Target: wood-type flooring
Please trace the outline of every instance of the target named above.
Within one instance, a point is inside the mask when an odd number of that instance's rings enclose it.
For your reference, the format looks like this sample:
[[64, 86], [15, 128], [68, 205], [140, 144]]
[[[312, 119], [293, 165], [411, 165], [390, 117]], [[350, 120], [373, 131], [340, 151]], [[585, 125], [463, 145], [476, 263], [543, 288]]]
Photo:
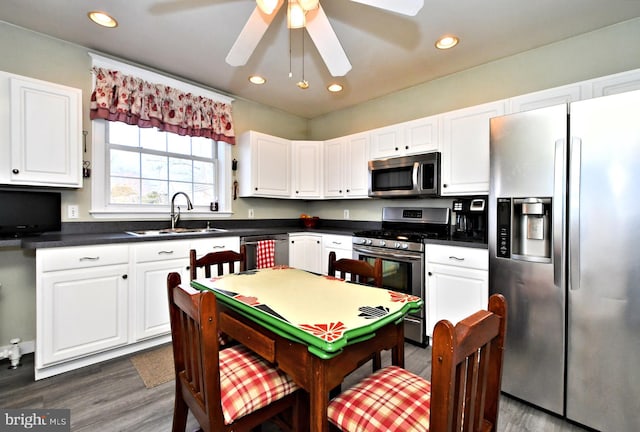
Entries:
[[[117, 432], [121, 431], [150, 432], [171, 431], [174, 389], [173, 381], [147, 390], [128, 356], [37, 381], [33, 380], [33, 353], [23, 357], [21, 366], [16, 370], [8, 370], [9, 360], [0, 361], [0, 408], [67, 408], [71, 410], [71, 430], [75, 432]], [[585, 432], [586, 430], [561, 418], [551, 415], [503, 395], [501, 401], [498, 432]], [[424, 377], [430, 377], [430, 348], [423, 349], [407, 343], [405, 351], [406, 368]], [[344, 384], [344, 389], [371, 371], [370, 361], [348, 377]], [[187, 427], [188, 432], [198, 429], [198, 423], [190, 416]], [[262, 427], [264, 432], [274, 432], [278, 430], [275, 426], [268, 424]], [[386, 352], [383, 356], [383, 365], [390, 363]]]

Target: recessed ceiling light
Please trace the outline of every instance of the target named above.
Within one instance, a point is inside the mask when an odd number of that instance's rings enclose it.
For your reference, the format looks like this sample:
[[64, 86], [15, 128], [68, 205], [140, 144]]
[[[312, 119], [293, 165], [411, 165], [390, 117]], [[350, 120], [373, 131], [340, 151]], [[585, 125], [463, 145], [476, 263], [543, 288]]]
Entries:
[[88, 13], [88, 17], [95, 23], [102, 26], [106, 27], [111, 28], [117, 27], [118, 25], [117, 21], [107, 13], [99, 11], [93, 11]]
[[257, 85], [261, 85], [266, 83], [266, 79], [264, 77], [257, 75], [253, 75], [248, 78], [250, 82]]
[[442, 37], [436, 41], [435, 46], [439, 49], [449, 49], [455, 46], [459, 43], [459, 39], [455, 36], [447, 35]]
[[332, 83], [334, 84], [331, 84], [327, 87], [328, 91], [333, 92], [339, 92], [343, 90], [343, 86], [337, 83]]

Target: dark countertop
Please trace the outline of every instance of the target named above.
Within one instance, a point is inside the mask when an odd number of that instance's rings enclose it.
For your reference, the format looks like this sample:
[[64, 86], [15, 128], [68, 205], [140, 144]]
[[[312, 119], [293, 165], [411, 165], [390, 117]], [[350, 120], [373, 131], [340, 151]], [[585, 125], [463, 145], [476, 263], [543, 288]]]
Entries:
[[[214, 222], [215, 228], [221, 228], [228, 231], [197, 232], [173, 234], [163, 234], [155, 236], [138, 236], [126, 233], [128, 231], [157, 230], [166, 228], [166, 222], [86, 222], [64, 223], [62, 231], [54, 233], [47, 233], [37, 236], [20, 238], [0, 239], [0, 247], [18, 247], [30, 249], [105, 244], [132, 243], [141, 242], [235, 236], [271, 235], [304, 232], [311, 234], [331, 234], [352, 236], [354, 231], [379, 228], [380, 222], [328, 220], [320, 222], [317, 227], [312, 229], [303, 227], [298, 219], [287, 219], [285, 220], [239, 220]], [[475, 241], [445, 240], [430, 240], [425, 240], [425, 244], [440, 244], [445, 245], [487, 249], [487, 244]], [[187, 228], [202, 228], [206, 225], [206, 221], [183, 221], [179, 226]]]
[[[300, 232], [307, 232], [311, 234], [325, 234], [352, 235], [354, 231], [370, 228], [377, 223], [356, 221], [323, 221], [314, 229], [305, 228], [298, 219], [288, 219], [286, 220], [253, 220], [217, 221], [211, 226], [227, 230], [225, 231], [197, 232], [164, 234], [149, 236], [137, 236], [126, 232], [129, 231], [158, 230], [166, 229], [166, 222], [140, 222], [87, 222], [63, 223], [62, 231], [53, 233], [46, 233], [36, 236], [6, 239], [0, 239], [0, 247], [20, 247], [26, 249], [31, 249], [87, 245], [129, 243], [172, 240], [235, 236], [273, 235]], [[206, 227], [206, 221], [185, 221], [180, 223], [180, 227], [189, 228], [202, 228]]]

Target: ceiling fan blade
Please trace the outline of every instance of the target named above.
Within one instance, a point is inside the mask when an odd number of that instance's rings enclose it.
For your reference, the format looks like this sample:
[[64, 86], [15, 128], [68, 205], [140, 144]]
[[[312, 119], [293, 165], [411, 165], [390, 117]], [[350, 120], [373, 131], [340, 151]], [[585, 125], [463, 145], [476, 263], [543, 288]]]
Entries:
[[305, 27], [332, 76], [344, 76], [352, 67], [322, 7], [320, 5], [315, 9], [307, 12]]
[[279, 0], [277, 5], [270, 15], [263, 13], [257, 5], [230, 50], [226, 58], [226, 62], [232, 66], [240, 66], [245, 65], [276, 15], [285, 0]]
[[386, 10], [397, 13], [410, 16], [415, 16], [422, 8], [424, 4], [424, 0], [350, 0], [355, 2]]

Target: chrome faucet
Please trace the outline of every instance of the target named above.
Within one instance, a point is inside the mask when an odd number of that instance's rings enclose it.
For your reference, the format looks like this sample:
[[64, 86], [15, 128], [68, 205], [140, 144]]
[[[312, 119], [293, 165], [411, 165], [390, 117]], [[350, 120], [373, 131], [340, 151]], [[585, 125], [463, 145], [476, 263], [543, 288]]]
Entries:
[[191, 201], [188, 195], [184, 192], [179, 192], [175, 193], [171, 199], [171, 211], [170, 215], [171, 221], [171, 230], [175, 229], [175, 226], [178, 222], [180, 218], [180, 209], [179, 205], [177, 208], [178, 210], [176, 214], [175, 207], [174, 203], [177, 196], [180, 195], [184, 195], [187, 201], [187, 210], [192, 210], [193, 206]]

